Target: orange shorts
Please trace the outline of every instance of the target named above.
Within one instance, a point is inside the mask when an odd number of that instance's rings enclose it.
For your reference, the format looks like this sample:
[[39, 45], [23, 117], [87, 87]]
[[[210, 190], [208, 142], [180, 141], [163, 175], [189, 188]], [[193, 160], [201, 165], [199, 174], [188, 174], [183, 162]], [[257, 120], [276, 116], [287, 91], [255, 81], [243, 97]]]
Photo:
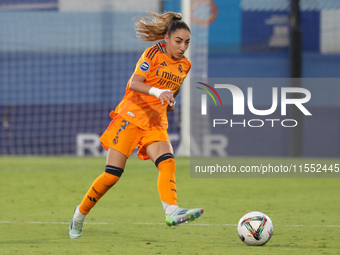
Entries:
[[163, 128], [159, 127], [154, 127], [148, 130], [144, 130], [133, 124], [128, 122], [115, 112], [111, 112], [110, 116], [113, 119], [106, 130], [102, 135], [99, 140], [101, 141], [103, 147], [107, 150], [110, 148], [114, 149], [122, 153], [126, 156], [129, 157], [131, 153], [132, 153], [136, 146], [138, 147], [138, 157], [143, 160], [148, 160], [149, 158], [146, 152], [146, 147], [152, 143], [158, 141], [165, 141], [169, 143], [167, 130]]

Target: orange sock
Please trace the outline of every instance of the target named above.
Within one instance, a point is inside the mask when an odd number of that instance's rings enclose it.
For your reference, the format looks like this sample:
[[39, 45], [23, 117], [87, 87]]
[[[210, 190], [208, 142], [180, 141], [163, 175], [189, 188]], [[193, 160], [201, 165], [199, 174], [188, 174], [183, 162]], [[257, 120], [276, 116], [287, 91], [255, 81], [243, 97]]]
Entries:
[[159, 170], [158, 183], [158, 191], [162, 202], [167, 204], [170, 205], [177, 205], [177, 199], [176, 182], [175, 175], [176, 163], [174, 159], [175, 158], [169, 158], [164, 160], [163, 160], [157, 164], [156, 164]]
[[90, 210], [94, 207], [97, 201], [120, 179], [120, 177], [124, 170], [120, 168], [111, 166], [106, 166], [105, 172], [98, 177], [92, 184], [90, 188], [87, 192], [82, 201], [79, 207], [79, 211], [83, 214], [88, 214]]

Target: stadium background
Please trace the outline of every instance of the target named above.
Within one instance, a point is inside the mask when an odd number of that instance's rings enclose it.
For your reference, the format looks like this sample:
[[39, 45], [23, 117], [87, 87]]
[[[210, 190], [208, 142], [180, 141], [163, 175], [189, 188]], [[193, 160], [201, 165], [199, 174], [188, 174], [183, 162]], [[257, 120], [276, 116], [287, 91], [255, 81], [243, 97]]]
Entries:
[[[154, 0], [146, 0], [140, 3], [133, 1], [99, 1], [95, 5], [90, 1], [68, 0], [2, 0], [0, 4], [0, 115], [1, 119], [0, 134], [0, 154], [7, 155], [101, 155], [102, 151], [96, 140], [106, 127], [110, 120], [108, 114], [116, 106], [123, 96], [126, 84], [135, 67], [136, 62], [148, 44], [140, 42], [134, 35], [134, 17], [146, 9], [152, 11], [180, 11], [180, 0], [166, 0], [162, 2]], [[208, 49], [206, 65], [207, 76], [217, 78], [231, 77], [236, 78], [289, 78], [289, 0], [214, 0], [217, 10], [215, 19], [204, 30]], [[339, 78], [340, 62], [340, 2], [333, 0], [301, 0], [301, 26], [303, 33], [303, 66], [302, 73], [304, 78]], [[336, 96], [340, 94], [340, 88], [334, 88], [332, 101], [327, 95], [318, 101], [311, 101], [308, 107], [312, 113], [319, 113], [305, 121], [303, 156], [326, 157], [340, 157], [340, 104]], [[288, 131], [278, 130], [268, 135], [267, 130], [256, 134], [246, 128], [242, 132], [230, 130], [228, 150], [229, 155], [275, 156], [289, 156]], [[169, 133], [176, 149], [180, 140], [180, 103], [176, 112], [169, 114]], [[321, 84], [313, 93], [324, 94], [323, 88]], [[264, 145], [255, 148], [251, 146], [256, 143]]]

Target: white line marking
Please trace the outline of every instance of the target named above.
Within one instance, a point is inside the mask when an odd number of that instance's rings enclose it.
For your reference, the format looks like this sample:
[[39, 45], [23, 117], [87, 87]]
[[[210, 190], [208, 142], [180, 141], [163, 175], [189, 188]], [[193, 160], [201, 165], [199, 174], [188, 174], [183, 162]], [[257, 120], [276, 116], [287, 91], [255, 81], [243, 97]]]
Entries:
[[[111, 225], [124, 224], [145, 225], [162, 225], [166, 223], [155, 223], [149, 222], [129, 223], [119, 223], [99, 222], [86, 222], [83, 224], [96, 225]], [[4, 221], [0, 221], [0, 224], [49, 224], [64, 225], [68, 225], [71, 223], [69, 222], [38, 222], [34, 221], [26, 222], [20, 222]], [[340, 228], [340, 225], [275, 225], [273, 226], [280, 227], [307, 227], [336, 228]], [[202, 226], [222, 226], [235, 227], [238, 225], [236, 224], [202, 224], [192, 223], [189, 225]]]

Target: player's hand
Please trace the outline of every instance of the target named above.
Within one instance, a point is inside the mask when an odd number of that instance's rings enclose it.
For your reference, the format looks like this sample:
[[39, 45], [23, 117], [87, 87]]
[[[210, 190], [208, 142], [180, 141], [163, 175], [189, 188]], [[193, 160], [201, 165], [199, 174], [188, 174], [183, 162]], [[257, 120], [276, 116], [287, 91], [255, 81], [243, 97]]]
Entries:
[[167, 91], [162, 92], [159, 97], [160, 101], [161, 99], [162, 106], [165, 102], [168, 103], [170, 107], [171, 105], [171, 107], [175, 105], [176, 102], [174, 96], [173, 97], [173, 92], [171, 91], [165, 90]]

